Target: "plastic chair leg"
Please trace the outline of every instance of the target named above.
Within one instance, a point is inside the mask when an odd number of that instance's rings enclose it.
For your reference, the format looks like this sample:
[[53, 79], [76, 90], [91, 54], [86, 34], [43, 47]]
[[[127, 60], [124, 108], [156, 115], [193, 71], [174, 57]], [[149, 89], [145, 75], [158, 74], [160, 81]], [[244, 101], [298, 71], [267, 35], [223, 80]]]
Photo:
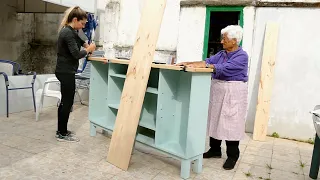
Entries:
[[32, 83], [32, 90], [33, 102], [34, 108], [34, 112], [36, 112], [36, 106], [35, 97], [34, 90], [34, 86]]
[[78, 96], [81, 104], [84, 105], [84, 103], [83, 103], [80, 95], [77, 89], [76, 93]]
[[7, 113], [6, 111], [7, 117], [9, 117], [9, 97], [8, 90], [9, 92], [8, 87], [7, 85], [6, 88], [6, 109]]
[[42, 110], [44, 98], [44, 92], [42, 92], [40, 98], [40, 99], [37, 110], [36, 111], [36, 121], [40, 120], [39, 119], [40, 114]]

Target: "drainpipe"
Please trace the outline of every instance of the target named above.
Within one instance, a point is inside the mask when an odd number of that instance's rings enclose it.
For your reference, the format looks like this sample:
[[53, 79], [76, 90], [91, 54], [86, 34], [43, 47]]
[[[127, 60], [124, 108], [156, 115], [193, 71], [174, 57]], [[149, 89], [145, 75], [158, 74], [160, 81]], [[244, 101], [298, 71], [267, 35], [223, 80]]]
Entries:
[[97, 14], [97, 6], [98, 0], [94, 0], [94, 15], [96, 18]]
[[[94, 16], [95, 20], [98, 16], [97, 7], [98, 0], [94, 0]], [[93, 42], [95, 40], [93, 39], [92, 39]], [[96, 35], [93, 37], [95, 38], [96, 36]], [[96, 32], [93, 33], [97, 34], [96, 33]], [[97, 20], [98, 20], [99, 19], [97, 19]]]

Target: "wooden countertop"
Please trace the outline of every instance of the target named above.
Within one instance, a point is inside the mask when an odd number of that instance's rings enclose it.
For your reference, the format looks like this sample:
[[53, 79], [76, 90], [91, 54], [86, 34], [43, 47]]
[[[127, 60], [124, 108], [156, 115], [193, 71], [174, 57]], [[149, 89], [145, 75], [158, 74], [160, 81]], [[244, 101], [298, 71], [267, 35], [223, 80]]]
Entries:
[[[183, 66], [179, 66], [164, 64], [160, 64], [152, 63], [152, 68], [167, 69], [181, 71], [191, 72], [195, 72], [212, 73], [213, 71], [214, 70], [207, 68], [184, 68]], [[105, 63], [126, 64], [129, 65], [129, 60], [123, 59], [110, 59], [99, 57], [89, 57], [88, 60], [93, 61], [97, 61]]]

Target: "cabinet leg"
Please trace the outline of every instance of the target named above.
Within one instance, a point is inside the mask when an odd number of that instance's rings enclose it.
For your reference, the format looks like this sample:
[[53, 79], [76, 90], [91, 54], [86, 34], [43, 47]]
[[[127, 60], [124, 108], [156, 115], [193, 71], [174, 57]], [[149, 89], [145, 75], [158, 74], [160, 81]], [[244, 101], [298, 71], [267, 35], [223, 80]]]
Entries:
[[96, 126], [93, 125], [95, 124], [90, 123], [90, 136], [96, 136]]
[[104, 136], [108, 136], [108, 132], [106, 130], [102, 129], [102, 133]]
[[198, 174], [202, 172], [203, 158], [203, 156], [199, 156], [198, 159], [196, 159], [192, 165], [192, 168], [193, 172], [198, 173]]
[[182, 160], [181, 163], [181, 173], [180, 175], [182, 179], [188, 179], [190, 177], [191, 161], [189, 160]]

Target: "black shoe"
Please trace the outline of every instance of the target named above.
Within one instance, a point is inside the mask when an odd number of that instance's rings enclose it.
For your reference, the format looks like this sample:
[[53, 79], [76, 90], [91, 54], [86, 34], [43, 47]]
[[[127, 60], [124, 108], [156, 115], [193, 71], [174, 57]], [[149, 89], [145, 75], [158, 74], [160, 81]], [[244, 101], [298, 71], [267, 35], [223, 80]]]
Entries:
[[[70, 136], [68, 135], [72, 136], [76, 135], [75, 132], [67, 130], [67, 132], [66, 136]], [[56, 131], [56, 138], [58, 138], [60, 134], [60, 132], [58, 131]]]
[[77, 137], [69, 135], [64, 135], [58, 134], [56, 137], [57, 141], [64, 142], [79, 142], [80, 141]]
[[232, 170], [235, 166], [237, 161], [233, 159], [229, 158], [228, 157], [223, 166], [223, 168], [226, 170]]
[[222, 153], [220, 152], [214, 151], [210, 149], [210, 150], [203, 154], [203, 158], [221, 158], [222, 157]]

